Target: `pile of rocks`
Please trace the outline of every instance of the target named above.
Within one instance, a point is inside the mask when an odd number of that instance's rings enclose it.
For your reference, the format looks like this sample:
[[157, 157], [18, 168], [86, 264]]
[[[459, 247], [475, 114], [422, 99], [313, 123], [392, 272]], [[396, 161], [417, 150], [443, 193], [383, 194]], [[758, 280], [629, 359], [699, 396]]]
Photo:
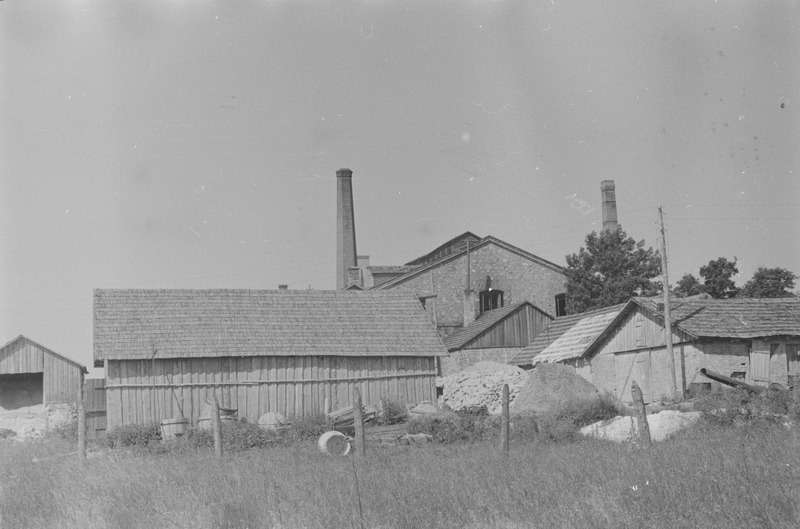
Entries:
[[4, 431], [4, 437], [22, 441], [41, 438], [47, 432], [59, 427], [64, 426], [76, 419], [75, 410], [68, 404], [51, 404], [46, 406], [41, 405], [27, 406], [10, 410], [0, 408], [0, 431]]
[[469, 367], [465, 371], [439, 378], [436, 385], [444, 390], [439, 401], [440, 407], [445, 405], [455, 411], [474, 411], [484, 408], [491, 414], [500, 413], [502, 404], [501, 400], [503, 384], [509, 384], [509, 399], [512, 403], [515, 397], [519, 394], [527, 379], [527, 373], [519, 367], [506, 364], [484, 361]]
[[553, 408], [563, 402], [575, 399], [590, 399], [599, 396], [597, 388], [575, 372], [575, 368], [556, 363], [543, 363], [536, 366], [530, 373], [527, 381], [521, 393], [514, 403], [511, 411], [518, 413], [543, 412]]

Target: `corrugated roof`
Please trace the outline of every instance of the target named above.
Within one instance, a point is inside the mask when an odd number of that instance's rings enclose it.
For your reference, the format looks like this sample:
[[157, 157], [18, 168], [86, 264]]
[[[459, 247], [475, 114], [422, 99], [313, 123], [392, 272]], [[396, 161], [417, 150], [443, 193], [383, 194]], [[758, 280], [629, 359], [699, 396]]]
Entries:
[[478, 318], [468, 325], [450, 334], [443, 339], [443, 342], [448, 351], [451, 351], [459, 349], [474, 339], [524, 306], [529, 305], [537, 310], [542, 311], [529, 302], [523, 301], [500, 308], [484, 312]]
[[[525, 347], [511, 362], [516, 365], [532, 365], [535, 358], [547, 349], [577, 324], [586, 318], [592, 318], [611, 314], [610, 321], [620, 313], [626, 304], [617, 305], [586, 312], [557, 318], [550, 323], [547, 328], [540, 333], [529, 346]], [[581, 331], [587, 335], [583, 338], [588, 339], [588, 334], [597, 331], [590, 343], [596, 339], [602, 331], [597, 329], [595, 325], [587, 326]], [[573, 335], [569, 340], [577, 340], [578, 336]], [[564, 340], [563, 345], [571, 343]]]
[[414, 295], [404, 291], [331, 291], [299, 290], [295, 291], [259, 290], [113, 290], [99, 289], [94, 291], [94, 361], [106, 359], [143, 359], [187, 357], [250, 356], [439, 356], [447, 353], [431, 321]]

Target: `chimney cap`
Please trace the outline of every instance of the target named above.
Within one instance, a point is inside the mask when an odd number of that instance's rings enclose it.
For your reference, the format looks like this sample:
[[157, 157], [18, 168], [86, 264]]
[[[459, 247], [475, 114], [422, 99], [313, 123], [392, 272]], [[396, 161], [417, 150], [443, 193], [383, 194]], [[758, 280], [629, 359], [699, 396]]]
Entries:
[[602, 181], [601, 182], [601, 189], [613, 189], [615, 188], [615, 184], [614, 180], [604, 180]]
[[338, 178], [348, 178], [352, 177], [352, 170], [345, 168], [343, 168], [336, 171], [336, 174]]

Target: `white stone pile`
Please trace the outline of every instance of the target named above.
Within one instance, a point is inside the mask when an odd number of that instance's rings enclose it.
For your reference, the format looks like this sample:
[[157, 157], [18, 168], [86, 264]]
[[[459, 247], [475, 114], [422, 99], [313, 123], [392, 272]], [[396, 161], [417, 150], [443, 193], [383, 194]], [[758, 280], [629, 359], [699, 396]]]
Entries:
[[485, 407], [491, 415], [501, 413], [501, 406], [502, 386], [508, 383], [510, 403], [518, 395], [528, 378], [526, 371], [516, 366], [493, 362], [479, 362], [463, 371], [437, 379], [437, 385], [443, 389], [443, 393], [439, 401], [440, 406], [445, 405], [455, 411], [468, 411]]

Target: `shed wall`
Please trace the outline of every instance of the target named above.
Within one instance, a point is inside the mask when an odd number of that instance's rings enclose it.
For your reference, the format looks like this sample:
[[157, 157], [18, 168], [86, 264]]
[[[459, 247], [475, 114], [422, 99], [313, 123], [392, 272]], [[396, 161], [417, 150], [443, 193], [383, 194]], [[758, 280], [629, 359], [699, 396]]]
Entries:
[[524, 305], [521, 309], [510, 315], [467, 344], [465, 348], [472, 349], [496, 347], [523, 347], [529, 345], [533, 340], [549, 323], [551, 319], [541, 312], [536, 310], [528, 305]]
[[0, 353], [0, 374], [43, 373], [43, 386], [44, 404], [59, 403], [76, 403], [78, 388], [80, 381], [81, 367], [74, 363], [61, 357], [42, 347], [25, 339], [21, 339], [5, 347]]
[[167, 418], [184, 417], [197, 424], [203, 406], [215, 391], [221, 406], [237, 409], [240, 417], [254, 424], [262, 414], [272, 411], [291, 417], [323, 412], [326, 396], [331, 410], [351, 405], [354, 399], [353, 390], [359, 386], [364, 404], [379, 404], [382, 398], [400, 402], [416, 403], [425, 400], [436, 401], [436, 363], [434, 357], [383, 357], [303, 356], [280, 357], [253, 357], [194, 358], [149, 360], [108, 360], [106, 373], [107, 427], [111, 429], [122, 425], [153, 423]]

